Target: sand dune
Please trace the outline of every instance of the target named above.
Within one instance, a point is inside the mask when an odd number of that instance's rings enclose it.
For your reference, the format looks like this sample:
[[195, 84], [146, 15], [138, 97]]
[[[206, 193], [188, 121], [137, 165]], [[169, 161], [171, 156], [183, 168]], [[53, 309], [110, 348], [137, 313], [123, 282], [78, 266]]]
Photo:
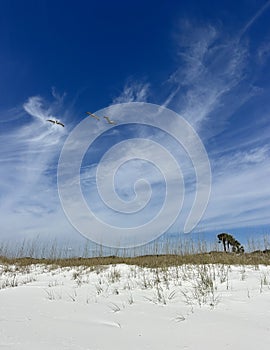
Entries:
[[261, 266], [253, 267], [216, 265], [196, 266], [185, 265], [166, 269], [148, 269], [135, 266], [117, 265], [92, 270], [83, 267], [55, 269], [40, 265], [17, 269], [13, 266], [0, 266], [0, 349], [56, 349], [88, 350], [123, 349], [137, 350], [150, 349], [201, 349], [269, 349], [270, 343], [270, 267]]

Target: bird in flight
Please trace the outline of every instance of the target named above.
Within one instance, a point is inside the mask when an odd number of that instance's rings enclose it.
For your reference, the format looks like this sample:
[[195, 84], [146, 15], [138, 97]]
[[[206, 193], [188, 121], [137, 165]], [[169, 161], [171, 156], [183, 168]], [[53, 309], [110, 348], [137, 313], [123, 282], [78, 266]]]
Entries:
[[87, 114], [93, 118], [97, 119], [95, 120], [100, 120], [100, 118], [99, 117], [95, 115], [90, 112], [86, 112]]
[[105, 116], [102, 118], [106, 119], [109, 124], [111, 124], [116, 125], [117, 123], [111, 120], [110, 119], [109, 117]]
[[64, 124], [57, 120], [47, 119], [47, 121], [48, 121], [55, 124], [62, 125], [60, 126], [64, 127]]

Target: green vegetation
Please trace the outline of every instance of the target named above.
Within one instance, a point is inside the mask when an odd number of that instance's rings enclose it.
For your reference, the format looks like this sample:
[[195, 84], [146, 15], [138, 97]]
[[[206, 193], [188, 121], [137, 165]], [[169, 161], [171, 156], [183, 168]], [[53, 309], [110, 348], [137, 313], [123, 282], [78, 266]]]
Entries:
[[100, 247], [95, 251], [91, 253], [87, 246], [82, 248], [77, 256], [70, 256], [67, 254], [68, 250], [63, 248], [61, 251], [55, 242], [45, 247], [40, 245], [36, 242], [24, 243], [15, 250], [11, 251], [7, 245], [0, 244], [0, 264], [5, 265], [28, 266], [32, 264], [43, 264], [48, 265], [52, 268], [71, 266], [79, 266], [94, 267], [121, 264], [134, 265], [151, 268], [176, 266], [180, 266], [184, 264], [214, 264], [237, 265], [270, 265], [270, 243], [269, 236], [265, 236], [261, 238], [261, 242], [252, 239], [248, 241], [247, 251], [244, 251], [244, 247], [231, 235], [227, 233], [222, 233], [217, 235], [219, 242], [223, 244], [223, 251], [220, 251], [218, 242], [213, 242], [212, 245], [199, 238], [196, 242], [188, 236], [184, 237], [180, 237], [178, 241], [167, 242], [163, 242], [159, 246], [154, 244], [150, 247], [141, 247], [125, 251], [118, 249], [110, 250], [111, 254], [103, 254], [104, 247]]
[[227, 253], [213, 251], [208, 253], [204, 253], [181, 255], [149, 255], [133, 257], [120, 257], [114, 256], [90, 258], [66, 258], [44, 259], [39, 259], [27, 257], [15, 258], [11, 258], [0, 256], [0, 264], [26, 266], [34, 264], [44, 264], [54, 266], [55, 268], [59, 267], [74, 266], [83, 266], [92, 267], [104, 265], [112, 265], [121, 264], [134, 265], [151, 268], [160, 267], [179, 266], [185, 264], [216, 264], [239, 265], [257, 265], [261, 264], [266, 265], [270, 265], [270, 252], [257, 251], [257, 252], [237, 254], [233, 252]]
[[240, 242], [236, 240], [233, 236], [227, 233], [221, 233], [217, 235], [218, 240], [219, 238], [219, 243], [223, 243], [224, 252], [229, 251], [230, 251], [230, 245], [232, 248], [232, 252], [240, 253], [244, 253], [244, 248], [240, 243]]

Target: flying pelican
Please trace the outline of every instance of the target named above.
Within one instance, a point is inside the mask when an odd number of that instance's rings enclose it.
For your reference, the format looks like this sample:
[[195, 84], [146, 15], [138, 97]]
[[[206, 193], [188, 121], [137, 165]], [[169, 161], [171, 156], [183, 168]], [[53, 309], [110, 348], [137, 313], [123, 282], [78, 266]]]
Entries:
[[98, 119], [96, 120], [100, 120], [100, 118], [99, 117], [95, 115], [90, 112], [86, 112], [87, 114], [93, 118]]
[[105, 116], [102, 118], [106, 119], [109, 124], [111, 124], [116, 125], [117, 123], [111, 120], [110, 119], [109, 117]]
[[62, 125], [60, 126], [64, 127], [64, 124], [59, 121], [50, 119], [47, 119], [47, 121], [48, 121], [55, 124]]

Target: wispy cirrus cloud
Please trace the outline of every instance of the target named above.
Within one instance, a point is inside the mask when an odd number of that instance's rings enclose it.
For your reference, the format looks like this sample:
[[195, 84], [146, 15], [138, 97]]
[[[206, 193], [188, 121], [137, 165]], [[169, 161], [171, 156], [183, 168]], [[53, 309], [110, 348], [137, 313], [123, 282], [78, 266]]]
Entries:
[[[263, 94], [265, 87], [256, 85], [249, 59], [254, 54], [244, 36], [268, 7], [269, 0], [237, 34], [229, 36], [225, 27], [208, 24], [199, 24], [191, 20], [182, 20], [175, 36], [176, 53], [174, 70], [170, 68], [167, 81], [161, 82], [157, 96], [165, 96], [159, 102], [162, 106], [171, 108], [183, 116], [194, 128], [204, 141], [207, 148], [213, 172], [212, 195], [202, 225], [207, 229], [221, 229], [269, 224], [269, 171], [270, 167], [267, 106], [262, 114], [251, 115], [249, 109], [242, 113], [241, 108], [255, 97]], [[7, 234], [17, 230], [26, 235], [39, 231], [56, 235], [66, 232], [73, 232], [62, 212], [57, 192], [56, 179], [57, 161], [69, 127], [60, 128], [45, 121], [52, 118], [68, 120], [70, 112], [64, 106], [65, 98], [53, 88], [52, 93], [54, 100], [48, 103], [40, 96], [31, 97], [24, 103], [23, 108], [16, 108], [6, 113], [5, 124], [15, 119], [24, 122], [13, 125], [8, 134], [1, 133], [0, 170], [1, 183], [0, 188], [2, 221], [3, 229]], [[122, 199], [130, 200], [134, 198], [134, 184], [137, 178], [136, 172], [150, 183], [157, 192], [153, 198], [149, 216], [134, 219], [135, 223], [143, 223], [143, 220], [156, 213], [162, 204], [164, 191], [164, 184], [159, 172], [143, 162], [130, 162], [121, 168], [115, 177], [115, 189]], [[128, 226], [131, 222], [130, 217], [108, 212], [102, 204], [96, 190], [97, 151], [105, 150], [112, 144], [114, 135], [122, 142], [120, 129], [114, 129], [103, 134], [101, 144], [96, 144], [89, 157], [90, 161], [81, 171], [81, 176], [72, 180], [81, 182], [86, 194], [92, 193], [89, 203], [101, 218], [117, 225]], [[133, 133], [130, 128], [127, 132], [127, 138], [138, 137], [152, 139], [166, 148], [178, 160], [185, 177], [186, 200], [191, 206], [195, 190], [195, 175], [190, 160], [184, 159], [184, 151], [178, 151], [171, 140], [166, 140], [164, 135], [152, 130], [137, 130]], [[112, 103], [139, 102], [151, 102], [151, 97], [155, 96], [154, 89], [148, 82], [130, 79]], [[134, 149], [129, 144], [119, 153], [114, 153], [105, 165], [105, 172], [109, 173], [123, 154], [132, 158]], [[257, 45], [255, 55], [259, 64], [263, 65], [268, 59], [269, 49], [267, 41]], [[188, 205], [171, 229], [178, 233], [188, 213]], [[167, 180], [173, 184], [177, 175], [168, 166], [165, 157], [160, 160], [169, 173]], [[156, 150], [146, 146], [143, 153], [149, 160]], [[177, 197], [169, 204], [173, 210]], [[81, 141], [79, 138], [73, 145], [75, 149]], [[138, 188], [143, 192], [148, 189], [142, 186]], [[102, 127], [97, 122], [96, 129]], [[90, 134], [93, 130], [85, 130]]]
[[149, 95], [149, 91], [150, 85], [149, 83], [144, 83], [142, 82], [129, 80], [124, 87], [123, 90], [119, 96], [113, 99], [114, 104], [118, 103], [135, 102], [146, 102]]
[[[169, 81], [177, 88], [176, 93], [171, 100], [169, 106], [175, 109], [187, 119], [199, 133], [208, 147], [210, 161], [212, 165], [212, 193], [208, 208], [202, 221], [205, 229], [223, 229], [237, 227], [244, 227], [269, 224], [268, 208], [270, 195], [268, 181], [270, 165], [269, 142], [268, 143], [265, 121], [265, 112], [256, 112], [256, 119], [247, 111], [241, 119], [241, 108], [255, 97], [263, 94], [264, 89], [254, 85], [254, 78], [252, 74], [250, 57], [253, 55], [246, 41], [240, 41], [238, 36], [228, 39], [221, 30], [211, 26], [198, 27], [194, 29], [191, 22], [185, 21], [181, 28], [181, 34], [178, 39], [179, 49], [180, 67], [171, 76]], [[263, 11], [262, 9], [248, 24], [242, 31], [243, 35]], [[240, 122], [231, 127], [230, 120], [237, 115]]]
[[25, 114], [22, 108], [14, 107], [8, 110], [2, 111], [0, 113], [0, 122], [1, 124], [13, 122], [13, 121], [24, 118]]
[[[219, 110], [218, 119], [215, 124], [219, 124], [226, 115], [231, 114], [252, 96], [257, 92], [250, 88], [248, 94], [245, 87], [243, 92], [240, 85], [246, 77], [246, 71], [249, 52], [246, 44], [237, 42], [237, 40], [232, 38], [229, 39], [225, 37], [221, 30], [209, 25], [195, 27], [192, 22], [186, 20], [180, 23], [180, 33], [177, 37], [179, 63], [179, 67], [170, 77], [168, 82], [175, 86], [175, 91], [168, 105], [187, 119], [197, 131], [207, 122], [213, 123], [214, 118], [210, 118], [211, 114]], [[238, 99], [232, 103], [228, 103], [233, 93], [238, 93]]]
[[268, 145], [257, 148], [248, 150], [245, 152], [236, 152], [231, 155], [227, 155], [215, 161], [214, 166], [214, 175], [212, 187], [212, 195], [209, 206], [202, 224], [209, 228], [212, 227], [219, 229], [242, 227], [246, 228], [250, 226], [263, 225], [269, 224], [270, 188], [269, 188], [270, 164], [270, 154]]
[[[248, 21], [238, 32], [228, 35], [226, 27], [221, 24], [217, 25], [197, 23], [188, 19], [180, 21], [175, 37], [175, 41], [178, 48], [178, 67], [168, 80], [173, 87], [172, 93], [166, 98], [164, 105], [172, 108], [185, 117], [198, 132], [205, 125], [208, 129], [208, 137], [225, 129], [227, 120], [242, 106], [252, 98], [263, 93], [262, 87], [255, 86], [256, 77], [252, 75], [254, 59], [261, 65], [265, 63], [269, 56], [269, 40], [267, 40], [267, 32], [264, 42], [259, 42], [255, 53], [250, 49], [248, 38], [245, 39], [245, 35], [251, 27], [256, 25], [256, 23], [263, 14], [270, 9], [270, 1], [267, 1]], [[219, 126], [217, 131], [211, 128], [214, 123]], [[256, 67], [257, 74], [260, 67]], [[209, 125], [212, 130], [209, 133]]]
[[[264, 120], [270, 120], [266, 110], [256, 109], [242, 111], [245, 105], [250, 104], [258, 97], [263, 97], [266, 86], [257, 86], [252, 65], [257, 58], [261, 66], [256, 67], [256, 73], [262, 67], [268, 56], [268, 42], [259, 43], [256, 49], [252, 51], [247, 40], [241, 39], [269, 7], [269, 0], [235, 35], [227, 36], [225, 27], [206, 24], [198, 24], [193, 21], [187, 20], [181, 21], [175, 40], [177, 47], [177, 67], [168, 79], [166, 85], [168, 92], [161, 106], [171, 108], [184, 117], [195, 129], [204, 141], [208, 150], [213, 173], [212, 195], [202, 224], [206, 230], [211, 228], [222, 229], [237, 227], [244, 227], [269, 224], [269, 201], [270, 195], [268, 183], [270, 165], [268, 125]], [[186, 193], [191, 194], [193, 182], [186, 182]], [[142, 136], [152, 138], [151, 133], [145, 132]], [[174, 225], [175, 230], [180, 227], [179, 222]], [[237, 117], [238, 122], [230, 122]]]
[[239, 36], [240, 39], [248, 30], [258, 19], [269, 7], [270, 5], [270, 0], [268, 0], [252, 17], [247, 23], [241, 30]]
[[[56, 212], [59, 214], [60, 205], [57, 193], [56, 180], [56, 174], [57, 160], [64, 140], [66, 136], [66, 130], [50, 123], [45, 120], [48, 118], [52, 118], [57, 109], [61, 108], [55, 100], [50, 104], [40, 97], [35, 96], [28, 99], [18, 113], [24, 121], [24, 123], [16, 123], [8, 133], [2, 132], [0, 136], [1, 147], [0, 152], [1, 165], [0, 169], [1, 185], [0, 183], [1, 203], [0, 207], [3, 218], [1, 221], [1, 226], [3, 230], [3, 234], [7, 236], [20, 232], [20, 236], [26, 234], [26, 236], [39, 232], [48, 231], [49, 222], [47, 217], [52, 217], [57, 218]], [[47, 221], [47, 228], [45, 224]]]

